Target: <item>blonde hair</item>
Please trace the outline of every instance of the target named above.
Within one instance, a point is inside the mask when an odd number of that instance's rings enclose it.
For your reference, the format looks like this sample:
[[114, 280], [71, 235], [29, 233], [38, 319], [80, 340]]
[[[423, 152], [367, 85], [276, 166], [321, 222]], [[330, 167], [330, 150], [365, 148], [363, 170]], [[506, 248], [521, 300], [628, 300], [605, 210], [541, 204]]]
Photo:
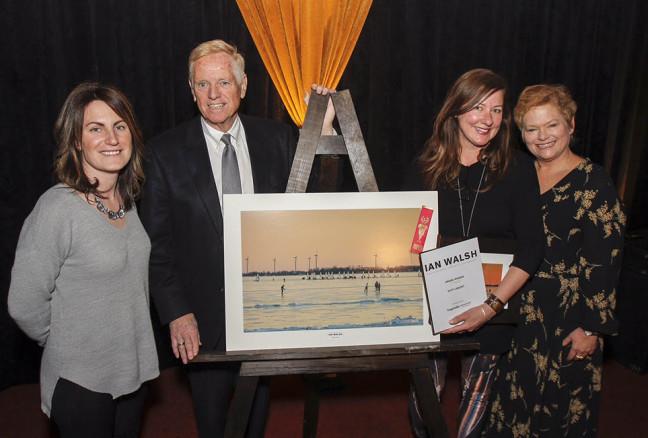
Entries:
[[229, 44], [222, 40], [218, 39], [204, 42], [195, 47], [191, 52], [188, 59], [189, 84], [193, 84], [194, 64], [198, 59], [211, 54], [220, 53], [225, 53], [231, 56], [233, 60], [231, 64], [234, 75], [239, 85], [242, 83], [245, 72], [245, 61], [242, 55], [240, 54], [235, 46]]
[[566, 86], [559, 84], [537, 84], [525, 88], [520, 95], [514, 110], [514, 116], [515, 122], [519, 129], [522, 130], [524, 117], [531, 108], [541, 106], [547, 104], [552, 104], [559, 110], [567, 122], [571, 122], [574, 118], [577, 110], [577, 105]]

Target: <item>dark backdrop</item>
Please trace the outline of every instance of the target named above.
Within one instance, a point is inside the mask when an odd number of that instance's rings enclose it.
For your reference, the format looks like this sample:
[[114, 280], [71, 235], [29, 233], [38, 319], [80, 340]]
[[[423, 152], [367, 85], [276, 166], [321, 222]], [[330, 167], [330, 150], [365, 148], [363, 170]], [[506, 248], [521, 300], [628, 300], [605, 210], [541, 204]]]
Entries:
[[[646, 139], [648, 37], [643, 24], [648, 20], [647, 8], [642, 0], [401, 0], [375, 0], [339, 89], [350, 88], [380, 189], [397, 190], [412, 158], [417, 154], [431, 130], [431, 122], [453, 80], [469, 68], [486, 67], [501, 73], [509, 80], [511, 102], [525, 85], [541, 82], [561, 82], [570, 87], [579, 105], [576, 124], [577, 150], [599, 163], [606, 163], [615, 181], [624, 180], [628, 161], [639, 167], [636, 196], [630, 189], [631, 228], [646, 226], [646, 198], [641, 192], [648, 187], [646, 176], [648, 154], [640, 154]], [[117, 84], [130, 96], [147, 139], [195, 114], [187, 84], [186, 56], [198, 42], [219, 37], [234, 43], [246, 56], [250, 87], [243, 108], [245, 112], [289, 121], [233, 0], [91, 0], [83, 2], [68, 0], [4, 0], [0, 5], [0, 272], [0, 387], [36, 379], [40, 350], [23, 337], [6, 313], [6, 298], [13, 255], [20, 227], [40, 194], [52, 184], [51, 167], [54, 148], [51, 131], [57, 112], [70, 89], [81, 80], [93, 79]]]

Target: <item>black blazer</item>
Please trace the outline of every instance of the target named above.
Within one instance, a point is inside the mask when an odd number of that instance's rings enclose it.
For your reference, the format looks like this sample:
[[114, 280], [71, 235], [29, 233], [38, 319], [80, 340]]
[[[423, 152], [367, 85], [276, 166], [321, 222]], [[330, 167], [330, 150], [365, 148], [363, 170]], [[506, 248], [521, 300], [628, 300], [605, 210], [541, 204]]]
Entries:
[[[162, 323], [166, 324], [187, 313], [194, 313], [197, 318], [203, 349], [225, 350], [225, 315], [223, 257], [223, 224], [220, 204], [200, 119], [197, 117], [164, 133], [150, 141], [145, 168], [146, 181], [144, 186], [139, 212], [152, 243], [150, 262], [150, 291]], [[285, 192], [296, 145], [296, 131], [289, 126], [275, 121], [239, 115], [245, 132], [252, 168], [255, 193]]]

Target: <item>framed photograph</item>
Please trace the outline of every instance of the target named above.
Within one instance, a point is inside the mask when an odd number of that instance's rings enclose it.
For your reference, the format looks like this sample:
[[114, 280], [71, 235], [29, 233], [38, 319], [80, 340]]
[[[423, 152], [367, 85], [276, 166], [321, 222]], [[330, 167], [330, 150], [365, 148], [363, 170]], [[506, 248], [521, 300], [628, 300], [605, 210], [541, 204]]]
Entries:
[[481, 255], [482, 263], [482, 267], [486, 289], [486, 295], [487, 295], [494, 291], [499, 285], [504, 276], [507, 272], [513, 260], [513, 254], [487, 253], [482, 252]]
[[429, 192], [311, 193], [224, 195], [224, 230], [227, 351], [416, 343], [438, 341], [431, 328], [418, 256], [410, 252], [422, 205], [433, 210], [426, 245], [434, 245], [438, 232], [437, 193]]
[[[513, 254], [505, 253], [491, 253], [481, 252], [482, 263], [482, 267], [484, 274], [484, 278], [486, 289], [486, 295], [492, 292], [496, 289], [507, 272], [513, 260]], [[504, 305], [504, 310], [488, 321], [487, 325], [510, 324], [516, 324], [518, 310], [518, 306], [514, 304], [512, 309], [509, 304], [518, 303], [520, 293], [518, 293]]]

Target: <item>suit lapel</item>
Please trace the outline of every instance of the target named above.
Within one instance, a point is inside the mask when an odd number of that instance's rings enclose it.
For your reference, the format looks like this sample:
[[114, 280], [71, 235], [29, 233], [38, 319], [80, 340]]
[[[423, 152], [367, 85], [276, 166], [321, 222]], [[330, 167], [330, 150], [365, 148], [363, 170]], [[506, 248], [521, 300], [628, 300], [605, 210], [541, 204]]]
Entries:
[[186, 163], [198, 193], [221, 239], [223, 234], [223, 223], [220, 204], [218, 194], [211, 167], [207, 146], [201, 126], [200, 117], [196, 117], [187, 132], [187, 137], [185, 145], [187, 157]]
[[239, 114], [240, 119], [245, 133], [247, 145], [251, 163], [255, 193], [259, 193], [263, 192], [263, 170], [267, 167], [269, 158], [266, 153], [268, 148], [263, 145], [268, 139], [263, 137], [263, 133], [258, 128], [254, 121], [243, 115]]

